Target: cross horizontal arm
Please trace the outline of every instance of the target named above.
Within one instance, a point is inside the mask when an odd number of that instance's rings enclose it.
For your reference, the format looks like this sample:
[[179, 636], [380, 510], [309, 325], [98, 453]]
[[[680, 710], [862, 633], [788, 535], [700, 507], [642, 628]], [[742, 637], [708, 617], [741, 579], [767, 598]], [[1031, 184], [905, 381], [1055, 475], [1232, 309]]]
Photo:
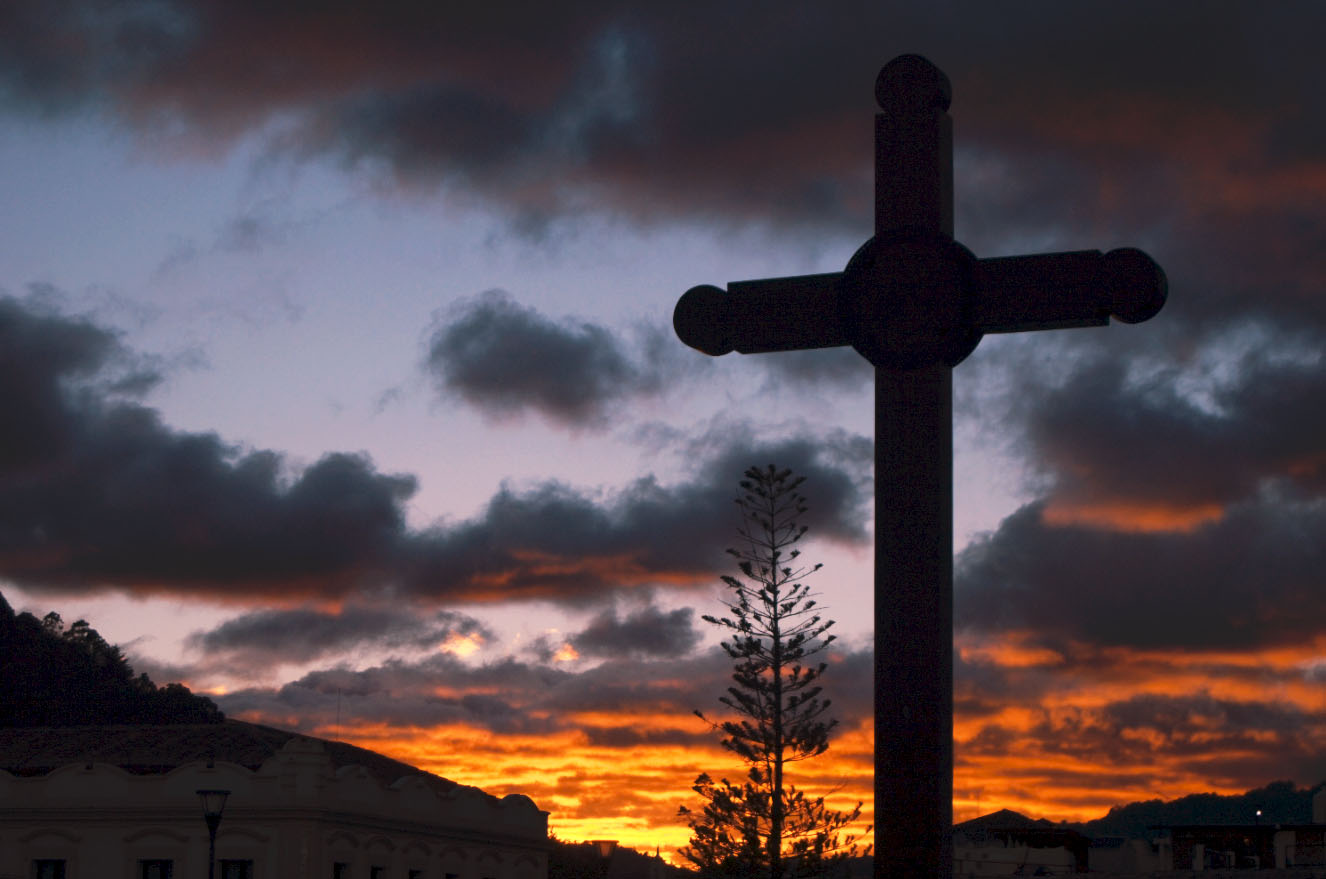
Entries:
[[728, 283], [727, 291], [707, 284], [691, 288], [679, 300], [674, 311], [674, 327], [682, 342], [707, 354], [718, 356], [735, 350], [744, 354], [840, 346], [852, 344], [839, 316], [839, 272]]
[[1166, 302], [1167, 282], [1163, 271], [1148, 255], [1136, 249], [1120, 249], [1104, 254], [1095, 250], [1025, 256], [981, 259], [977, 261], [974, 282], [973, 320], [983, 334], [1105, 325], [1111, 316], [1126, 323], [1137, 323], [1153, 317]]
[[[1168, 283], [1161, 268], [1141, 250], [1122, 249], [1104, 253], [1095, 250], [970, 260], [965, 268], [955, 267], [956, 288], [945, 287], [933, 267], [921, 272], [915, 281], [944, 315], [943, 296], [957, 296], [966, 302], [960, 324], [979, 334], [1107, 325], [1111, 317], [1133, 324], [1153, 317], [1165, 303]], [[745, 354], [853, 345], [870, 330], [906, 319], [904, 301], [881, 299], [879, 317], [855, 316], [844, 304], [843, 272], [732, 282], [726, 290], [710, 285], [695, 286], [681, 297], [674, 311], [674, 327], [683, 343], [715, 357], [735, 350]], [[904, 274], [903, 269], [926, 264], [918, 258], [889, 269], [890, 274]]]

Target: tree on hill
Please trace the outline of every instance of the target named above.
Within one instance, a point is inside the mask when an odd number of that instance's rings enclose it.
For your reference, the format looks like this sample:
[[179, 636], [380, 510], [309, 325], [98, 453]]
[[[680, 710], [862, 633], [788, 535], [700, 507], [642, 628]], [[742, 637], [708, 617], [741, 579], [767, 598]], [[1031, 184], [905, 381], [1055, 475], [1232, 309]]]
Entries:
[[736, 718], [716, 723], [695, 712], [723, 734], [722, 745], [744, 761], [747, 775], [738, 784], [700, 774], [693, 787], [705, 803], [698, 813], [682, 807], [693, 837], [681, 853], [707, 877], [766, 877], [782, 879], [822, 876], [838, 861], [857, 855], [855, 836], [844, 831], [859, 819], [861, 804], [846, 813], [827, 808], [823, 797], [810, 798], [786, 780], [788, 765], [825, 753], [836, 720], [828, 718], [829, 700], [821, 698], [820, 679], [828, 664], [815, 659], [835, 638], [826, 634], [833, 623], [816, 613], [816, 601], [804, 579], [822, 566], [793, 567], [801, 551], [795, 548], [808, 529], [798, 521], [807, 511], [798, 489], [804, 479], [773, 466], [747, 469], [737, 502], [742, 514], [741, 549], [729, 549], [743, 577], [723, 576], [730, 591], [729, 617], [703, 617], [727, 632], [723, 648], [734, 663], [733, 685], [719, 700]]
[[82, 619], [67, 627], [58, 613], [52, 612], [40, 620], [30, 613], [16, 614], [0, 595], [0, 727], [63, 726], [129, 724], [220, 723], [225, 716], [209, 698], [196, 695], [177, 682], [159, 688], [146, 674], [136, 675], [121, 651]]

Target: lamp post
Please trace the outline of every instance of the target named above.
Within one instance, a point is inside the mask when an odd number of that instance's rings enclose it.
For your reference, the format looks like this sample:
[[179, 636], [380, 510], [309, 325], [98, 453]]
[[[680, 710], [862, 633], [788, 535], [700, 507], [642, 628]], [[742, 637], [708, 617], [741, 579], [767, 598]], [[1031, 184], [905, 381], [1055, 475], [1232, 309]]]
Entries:
[[618, 845], [618, 840], [598, 839], [600, 840], [593, 840], [592, 844], [596, 847], [601, 860], [602, 873], [596, 874], [606, 877], [611, 874], [611, 867], [612, 857]]
[[214, 879], [215, 847], [216, 834], [223, 814], [225, 803], [231, 791], [227, 790], [208, 789], [195, 791], [201, 800], [205, 822], [208, 828], [209, 838], [208, 869], [208, 879]]

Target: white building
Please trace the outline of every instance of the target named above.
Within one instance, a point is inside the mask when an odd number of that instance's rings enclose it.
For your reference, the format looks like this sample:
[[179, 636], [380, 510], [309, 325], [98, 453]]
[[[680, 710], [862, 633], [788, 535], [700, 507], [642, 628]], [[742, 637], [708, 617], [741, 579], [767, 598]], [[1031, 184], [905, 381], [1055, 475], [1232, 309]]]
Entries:
[[360, 748], [237, 721], [202, 725], [0, 729], [0, 879], [206, 879], [209, 835], [197, 790], [230, 790], [216, 839], [216, 879], [545, 879], [547, 872], [547, 815], [521, 794], [498, 798]]

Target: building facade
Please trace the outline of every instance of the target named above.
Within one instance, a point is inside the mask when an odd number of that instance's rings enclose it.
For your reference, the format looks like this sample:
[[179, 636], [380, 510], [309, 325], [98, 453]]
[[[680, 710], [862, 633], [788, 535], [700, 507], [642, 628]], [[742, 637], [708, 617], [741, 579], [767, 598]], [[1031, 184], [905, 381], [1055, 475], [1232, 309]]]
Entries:
[[94, 727], [0, 730], [0, 879], [207, 879], [209, 837], [198, 790], [230, 791], [215, 839], [216, 879], [545, 879], [547, 872], [547, 814], [518, 793], [500, 799], [361, 748], [229, 720], [222, 724], [167, 727]]

